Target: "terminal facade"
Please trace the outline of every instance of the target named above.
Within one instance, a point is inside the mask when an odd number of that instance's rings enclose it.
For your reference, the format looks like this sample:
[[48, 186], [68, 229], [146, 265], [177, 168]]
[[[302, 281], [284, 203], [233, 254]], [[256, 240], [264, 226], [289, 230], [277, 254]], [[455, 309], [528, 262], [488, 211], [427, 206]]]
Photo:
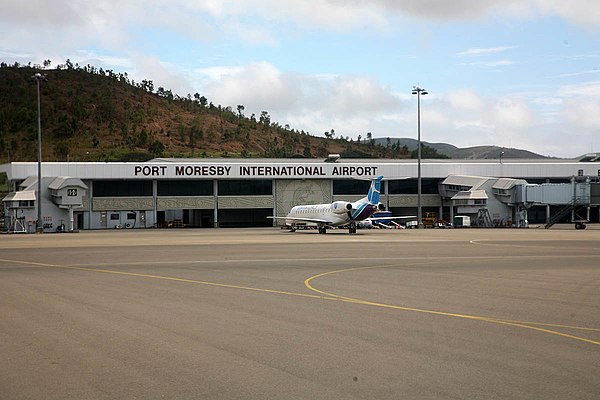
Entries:
[[[360, 160], [329, 158], [325, 160], [293, 159], [156, 159], [146, 162], [43, 162], [42, 167], [42, 193], [37, 200], [37, 162], [17, 162], [0, 165], [0, 172], [7, 173], [10, 193], [3, 198], [5, 213], [5, 230], [17, 232], [36, 232], [37, 206], [41, 199], [43, 231], [130, 228], [177, 227], [181, 226], [202, 228], [229, 227], [273, 226], [273, 221], [266, 217], [273, 215], [284, 216], [294, 205], [325, 203], [339, 200], [354, 201], [366, 195], [370, 179], [379, 175], [384, 175], [381, 202], [396, 215], [416, 215], [418, 199], [417, 160]], [[600, 204], [600, 163], [597, 156], [580, 160], [422, 160], [421, 203], [423, 212], [436, 215], [439, 220], [452, 221], [455, 215], [469, 215], [474, 218], [485, 217], [485, 226], [523, 226], [546, 223], [569, 203], [583, 205], [583, 216], [565, 215], [562, 220], [577, 218], [594, 223], [600, 222], [599, 208]]]

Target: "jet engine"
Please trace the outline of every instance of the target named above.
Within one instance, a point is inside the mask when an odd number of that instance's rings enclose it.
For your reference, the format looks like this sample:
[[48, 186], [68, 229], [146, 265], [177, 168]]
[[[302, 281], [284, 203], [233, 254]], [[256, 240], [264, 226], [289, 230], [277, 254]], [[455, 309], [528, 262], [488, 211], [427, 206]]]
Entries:
[[332, 212], [339, 214], [342, 214], [352, 210], [352, 204], [348, 202], [342, 201], [336, 201], [332, 203], [331, 208]]
[[380, 203], [379, 203], [377, 207], [379, 211], [384, 211], [386, 208], [384, 204]]

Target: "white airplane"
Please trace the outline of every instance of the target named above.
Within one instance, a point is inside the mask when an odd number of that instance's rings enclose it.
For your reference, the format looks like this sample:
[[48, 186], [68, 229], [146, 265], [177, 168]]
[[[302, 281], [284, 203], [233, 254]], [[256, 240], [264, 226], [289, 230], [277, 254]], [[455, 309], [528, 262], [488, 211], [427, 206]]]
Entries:
[[294, 232], [298, 226], [305, 226], [308, 224], [316, 224], [320, 233], [325, 234], [327, 227], [335, 227], [348, 225], [349, 233], [356, 233], [356, 221], [368, 221], [385, 220], [405, 218], [415, 218], [413, 217], [392, 217], [388, 216], [379, 218], [372, 218], [371, 215], [376, 212], [385, 208], [383, 204], [379, 203], [381, 184], [383, 176], [379, 176], [372, 180], [367, 196], [355, 202], [337, 201], [325, 204], [305, 205], [298, 205], [293, 207], [286, 217], [273, 216], [267, 217], [273, 219], [284, 220], [290, 231]]

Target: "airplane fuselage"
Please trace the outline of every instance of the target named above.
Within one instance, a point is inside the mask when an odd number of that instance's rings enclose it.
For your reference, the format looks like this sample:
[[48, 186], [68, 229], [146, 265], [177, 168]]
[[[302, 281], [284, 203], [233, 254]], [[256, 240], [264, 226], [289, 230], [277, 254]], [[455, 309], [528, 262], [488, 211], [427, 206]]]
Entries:
[[367, 196], [355, 202], [340, 201], [336, 201], [326, 204], [300, 205], [294, 206], [285, 217], [270, 216], [269, 218], [284, 220], [287, 227], [288, 225], [293, 232], [297, 226], [312, 225], [317, 225], [320, 233], [325, 233], [327, 227], [334, 227], [348, 225], [350, 233], [356, 233], [356, 222], [369, 218], [380, 206], [379, 201], [381, 181], [384, 177], [380, 176], [373, 179]]
[[286, 220], [286, 224], [293, 225], [299, 225], [297, 218], [316, 219], [324, 219], [329, 220], [331, 226], [338, 226], [345, 225], [351, 222], [351, 218], [346, 211], [342, 214], [336, 213], [331, 210], [331, 204], [318, 204], [314, 205], [302, 205], [293, 207], [287, 216], [295, 219]]

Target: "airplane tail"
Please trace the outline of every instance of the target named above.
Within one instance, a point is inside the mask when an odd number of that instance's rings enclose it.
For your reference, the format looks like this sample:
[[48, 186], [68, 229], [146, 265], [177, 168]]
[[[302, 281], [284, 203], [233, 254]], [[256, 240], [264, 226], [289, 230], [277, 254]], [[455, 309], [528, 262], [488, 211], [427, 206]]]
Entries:
[[374, 205], [378, 205], [379, 203], [381, 186], [381, 182], [383, 178], [383, 176], [378, 176], [378, 177], [372, 180], [370, 188], [368, 192], [367, 199], [369, 203], [370, 204]]
[[351, 204], [352, 206], [350, 211], [348, 211], [350, 218], [355, 221], [363, 220], [371, 216], [379, 207], [381, 183], [383, 176], [379, 176], [372, 180], [367, 196]]

